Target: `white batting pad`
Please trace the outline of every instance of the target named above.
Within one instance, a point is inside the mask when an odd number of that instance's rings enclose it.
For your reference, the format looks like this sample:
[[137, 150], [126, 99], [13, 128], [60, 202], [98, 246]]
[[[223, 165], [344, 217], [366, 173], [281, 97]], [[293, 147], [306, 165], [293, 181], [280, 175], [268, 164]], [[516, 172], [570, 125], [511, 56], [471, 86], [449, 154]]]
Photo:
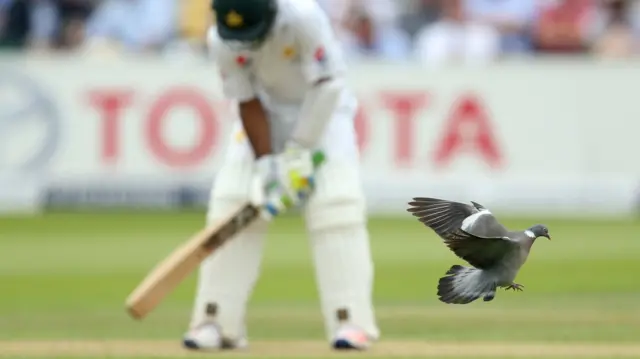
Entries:
[[[247, 303], [259, 274], [264, 242], [268, 224], [260, 219], [221, 247], [203, 262], [200, 268], [194, 307], [190, 327], [195, 327], [208, 320], [213, 320], [220, 326], [224, 337], [233, 340], [243, 339], [246, 335], [244, 322]], [[231, 211], [246, 203], [253, 162], [251, 158], [246, 161], [231, 161], [222, 167], [215, 179], [207, 217], [209, 222], [228, 216]]]
[[316, 278], [320, 296], [327, 337], [329, 340], [336, 333], [341, 324], [338, 319], [338, 311], [345, 308], [348, 313], [348, 323], [354, 325], [363, 330], [373, 339], [377, 339], [380, 335], [375, 319], [372, 301], [373, 279], [373, 266], [370, 255], [370, 250], [367, 232], [363, 225], [358, 227], [329, 230], [311, 234], [311, 242], [316, 272]]
[[259, 274], [267, 223], [261, 222], [253, 225], [214, 253], [203, 262], [200, 268], [195, 301], [191, 323], [191, 328], [200, 325], [208, 320], [214, 320], [221, 328], [224, 337], [233, 340], [241, 339], [246, 336], [245, 322], [246, 306]]
[[328, 159], [318, 173], [316, 193], [311, 198], [305, 213], [316, 270], [316, 276], [327, 333], [329, 340], [335, 334], [341, 324], [337, 312], [344, 308], [348, 314], [348, 323], [356, 326], [363, 330], [373, 339], [379, 338], [379, 331], [375, 319], [372, 301], [373, 279], [374, 273], [366, 222], [365, 200], [360, 185], [357, 165], [337, 160]]

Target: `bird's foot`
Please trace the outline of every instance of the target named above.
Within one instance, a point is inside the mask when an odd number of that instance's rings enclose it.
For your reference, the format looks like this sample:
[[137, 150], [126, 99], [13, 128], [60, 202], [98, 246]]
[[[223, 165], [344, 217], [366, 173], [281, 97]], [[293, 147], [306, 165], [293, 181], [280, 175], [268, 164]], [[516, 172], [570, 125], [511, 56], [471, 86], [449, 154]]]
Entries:
[[511, 290], [509, 289], [516, 291], [523, 291], [524, 286], [520, 284], [514, 283], [506, 287], [506, 290]]

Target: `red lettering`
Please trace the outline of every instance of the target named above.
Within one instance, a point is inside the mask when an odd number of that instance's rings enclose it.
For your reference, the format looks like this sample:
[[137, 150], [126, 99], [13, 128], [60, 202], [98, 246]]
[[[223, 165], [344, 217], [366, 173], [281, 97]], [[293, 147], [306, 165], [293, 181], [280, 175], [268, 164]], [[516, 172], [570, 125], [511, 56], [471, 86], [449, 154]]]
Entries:
[[[217, 123], [215, 114], [212, 107], [204, 96], [195, 89], [187, 88], [175, 88], [161, 95], [149, 111], [146, 133], [146, 139], [151, 152], [163, 163], [172, 167], [190, 167], [198, 164], [208, 156], [216, 144]], [[186, 149], [177, 149], [172, 147], [167, 143], [162, 135], [165, 121], [170, 110], [179, 106], [186, 106], [195, 110], [199, 113], [195, 117], [198, 121], [199, 137], [191, 147]]]
[[[488, 115], [479, 99], [472, 95], [465, 95], [458, 102], [454, 104], [452, 112], [448, 117], [445, 132], [441, 142], [437, 147], [434, 158], [436, 164], [440, 166], [450, 162], [455, 154], [466, 148], [471, 148], [478, 151], [482, 155], [489, 165], [496, 167], [500, 165], [502, 157], [495, 139], [489, 119]], [[472, 132], [469, 136], [465, 135], [470, 127]]]
[[131, 104], [133, 95], [131, 91], [127, 90], [102, 90], [98, 91], [94, 91], [90, 93], [90, 103], [98, 109], [101, 114], [102, 125], [101, 136], [101, 150], [100, 155], [103, 161], [113, 164], [116, 163], [119, 155], [120, 147], [119, 143], [120, 139], [119, 135], [121, 114], [124, 109]]
[[363, 153], [366, 149], [368, 143], [369, 137], [368, 116], [363, 106], [360, 105], [357, 112], [354, 122], [357, 139], [357, 143], [360, 153]]
[[386, 93], [382, 94], [383, 100], [387, 107], [392, 110], [395, 116], [395, 145], [394, 158], [396, 163], [401, 166], [410, 165], [411, 159], [413, 158], [415, 130], [414, 125], [414, 120], [418, 111], [427, 105], [427, 94], [421, 92], [408, 94]]

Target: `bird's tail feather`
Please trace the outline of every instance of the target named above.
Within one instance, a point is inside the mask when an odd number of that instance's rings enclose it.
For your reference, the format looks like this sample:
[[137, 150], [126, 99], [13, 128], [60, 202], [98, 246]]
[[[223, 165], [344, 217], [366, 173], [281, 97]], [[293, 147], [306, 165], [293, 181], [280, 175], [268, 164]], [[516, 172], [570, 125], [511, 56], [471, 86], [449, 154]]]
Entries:
[[483, 280], [482, 271], [478, 269], [466, 267], [458, 265], [454, 265], [446, 272], [447, 276], [440, 278], [438, 286], [438, 296], [440, 301], [450, 304], [467, 304], [472, 302], [481, 297], [486, 301], [491, 301], [495, 297], [496, 287], [495, 282]]

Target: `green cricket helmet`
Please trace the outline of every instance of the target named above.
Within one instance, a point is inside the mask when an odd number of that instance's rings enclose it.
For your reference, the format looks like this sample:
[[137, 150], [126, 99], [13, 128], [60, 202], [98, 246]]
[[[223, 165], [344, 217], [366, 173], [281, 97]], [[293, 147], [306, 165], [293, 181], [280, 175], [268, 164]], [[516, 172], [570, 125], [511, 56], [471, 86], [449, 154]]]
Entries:
[[216, 16], [217, 30], [220, 37], [223, 41], [251, 44], [258, 44], [263, 42], [268, 35], [275, 21], [277, 10], [277, 0], [212, 0], [212, 8]]

